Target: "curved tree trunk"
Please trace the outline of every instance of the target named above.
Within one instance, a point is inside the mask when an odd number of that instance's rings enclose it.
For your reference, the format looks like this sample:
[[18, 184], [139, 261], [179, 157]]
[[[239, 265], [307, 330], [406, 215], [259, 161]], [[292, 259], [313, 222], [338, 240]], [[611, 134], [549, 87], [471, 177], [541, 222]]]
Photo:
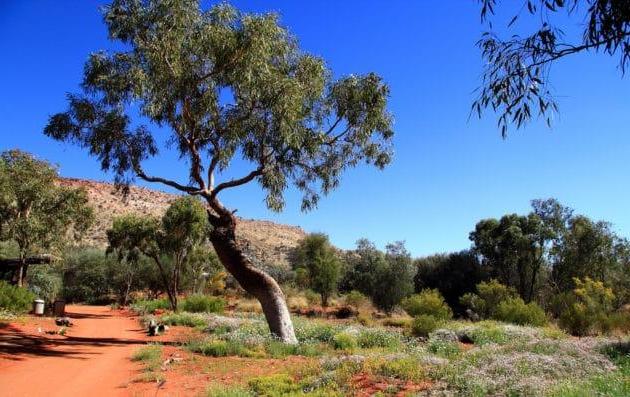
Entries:
[[277, 282], [270, 276], [263, 271], [255, 267], [238, 246], [235, 237], [236, 222], [233, 214], [222, 214], [222, 217], [209, 216], [213, 229], [210, 235], [210, 239], [221, 262], [224, 266], [247, 292], [256, 297], [261, 305], [271, 332], [283, 342], [293, 344], [298, 343], [284, 295]]

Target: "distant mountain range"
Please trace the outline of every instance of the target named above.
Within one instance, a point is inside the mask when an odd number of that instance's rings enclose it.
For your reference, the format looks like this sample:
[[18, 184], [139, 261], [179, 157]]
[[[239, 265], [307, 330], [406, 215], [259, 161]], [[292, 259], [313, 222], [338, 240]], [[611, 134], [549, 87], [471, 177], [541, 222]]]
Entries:
[[[150, 215], [160, 217], [171, 202], [179, 196], [156, 190], [135, 186], [131, 187], [128, 196], [124, 197], [116, 191], [113, 184], [73, 178], [65, 178], [60, 180], [61, 185], [85, 188], [91, 204], [95, 210], [96, 219], [95, 223], [88, 232], [86, 238], [88, 244], [99, 247], [107, 246], [106, 230], [110, 228], [115, 217], [127, 214], [135, 214]], [[237, 240], [244, 250], [257, 264], [272, 267], [280, 266], [289, 267], [288, 257], [291, 251], [306, 234], [300, 227], [280, 224], [267, 221], [238, 218], [237, 231]]]

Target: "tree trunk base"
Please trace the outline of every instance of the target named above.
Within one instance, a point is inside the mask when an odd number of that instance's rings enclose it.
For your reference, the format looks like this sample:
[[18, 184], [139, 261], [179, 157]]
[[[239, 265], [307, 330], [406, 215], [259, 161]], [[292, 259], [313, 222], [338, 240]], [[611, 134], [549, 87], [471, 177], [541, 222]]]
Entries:
[[263, 271], [255, 267], [238, 246], [235, 237], [235, 224], [232, 218], [232, 222], [229, 221], [222, 225], [216, 225], [216, 219], [210, 239], [221, 262], [245, 290], [257, 298], [260, 303], [272, 334], [284, 343], [293, 344], [298, 344], [284, 294], [276, 281]]

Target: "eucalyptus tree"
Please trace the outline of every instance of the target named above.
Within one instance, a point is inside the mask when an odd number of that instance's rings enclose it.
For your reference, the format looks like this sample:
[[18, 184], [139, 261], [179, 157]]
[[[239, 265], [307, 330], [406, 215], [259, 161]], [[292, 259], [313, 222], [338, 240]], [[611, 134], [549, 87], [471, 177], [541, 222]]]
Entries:
[[[611, 0], [524, 0], [517, 2], [494, 0], [478, 0], [481, 4], [481, 20], [489, 22], [489, 30], [484, 33], [478, 43], [484, 62], [482, 84], [478, 90], [478, 96], [472, 106], [472, 112], [481, 115], [483, 109], [490, 108], [499, 114], [498, 125], [504, 138], [510, 125], [520, 128], [538, 115], [551, 124], [554, 115], [558, 110], [557, 100], [551, 88], [550, 72], [553, 65], [564, 59], [583, 53], [596, 53], [617, 57], [619, 68], [623, 75], [630, 60], [630, 2]], [[492, 23], [496, 11], [501, 5], [511, 19], [506, 20], [510, 33], [506, 39], [502, 37], [493, 29], [499, 23]], [[533, 30], [523, 35], [519, 34], [523, 27], [535, 26]], [[581, 31], [572, 32], [571, 22], [579, 24]], [[518, 22], [523, 19], [529, 19], [526, 23], [517, 30]]]
[[[194, 256], [200, 246], [207, 242], [207, 238], [209, 225], [205, 208], [195, 197], [184, 197], [174, 201], [166, 211], [161, 220], [150, 217], [142, 217], [134, 215], [127, 215], [114, 219], [112, 228], [107, 231], [109, 245], [108, 250], [117, 252], [120, 260], [125, 260], [131, 265], [138, 262], [141, 253], [152, 259], [156, 264], [172, 309], [177, 310], [179, 289], [186, 268], [199, 259]], [[208, 255], [209, 261], [212, 256]]]
[[[309, 210], [315, 207], [320, 196], [337, 187], [343, 170], [362, 162], [382, 167], [389, 163], [391, 156], [392, 121], [387, 109], [388, 88], [379, 76], [372, 73], [335, 79], [323, 60], [300, 50], [297, 40], [282, 26], [274, 14], [255, 15], [242, 13], [223, 3], [204, 11], [197, 0], [117, 0], [104, 8], [104, 19], [111, 39], [121, 44], [118, 52], [96, 52], [86, 62], [81, 94], [69, 95], [67, 111], [52, 116], [44, 132], [53, 139], [77, 143], [99, 159], [104, 170], [112, 170], [118, 183], [126, 185], [135, 177], [150, 182], [160, 183], [205, 200], [212, 229], [209, 237], [222, 263], [241, 285], [259, 300], [272, 332], [286, 342], [297, 342], [283, 293], [275, 280], [253, 264], [244, 254], [235, 237], [237, 224], [234, 211], [220, 201], [222, 192], [256, 181], [266, 193], [266, 206], [278, 212], [286, 205], [282, 194], [291, 184], [303, 193], [302, 210]], [[155, 156], [162, 147], [156, 127], [170, 130], [169, 147], [176, 149], [189, 176], [189, 181], [178, 181], [150, 173], [144, 161]], [[229, 172], [236, 174], [241, 168], [232, 166], [234, 157], [241, 157], [250, 169], [231, 179], [219, 179]], [[140, 115], [138, 123], [131, 123], [136, 112]]]
[[53, 250], [59, 251], [66, 243], [78, 240], [91, 224], [93, 217], [92, 209], [88, 204], [87, 194], [84, 189], [66, 187], [58, 184], [58, 172], [52, 165], [29, 154], [18, 150], [4, 151], [0, 156], [0, 241], [10, 242], [17, 247], [18, 258], [0, 261], [3, 266], [9, 265], [13, 271], [12, 282], [20, 286], [25, 282], [29, 265], [34, 264], [49, 263], [51, 258], [48, 254]]

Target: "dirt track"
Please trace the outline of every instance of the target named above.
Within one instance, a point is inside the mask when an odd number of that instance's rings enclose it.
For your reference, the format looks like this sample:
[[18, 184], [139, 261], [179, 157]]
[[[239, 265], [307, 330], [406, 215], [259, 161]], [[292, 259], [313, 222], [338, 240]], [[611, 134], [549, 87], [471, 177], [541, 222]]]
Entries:
[[125, 396], [130, 394], [126, 386], [138, 373], [139, 365], [131, 362], [129, 358], [140, 345], [145, 343], [145, 337], [136, 319], [124, 313], [113, 311], [108, 307], [96, 306], [69, 306], [67, 310], [75, 325], [69, 330], [66, 336], [48, 335], [44, 331], [58, 329], [52, 319], [37, 319], [35, 324], [29, 321], [25, 324], [13, 323], [0, 329], [0, 396], [44, 396], [48, 397], [61, 396]]

